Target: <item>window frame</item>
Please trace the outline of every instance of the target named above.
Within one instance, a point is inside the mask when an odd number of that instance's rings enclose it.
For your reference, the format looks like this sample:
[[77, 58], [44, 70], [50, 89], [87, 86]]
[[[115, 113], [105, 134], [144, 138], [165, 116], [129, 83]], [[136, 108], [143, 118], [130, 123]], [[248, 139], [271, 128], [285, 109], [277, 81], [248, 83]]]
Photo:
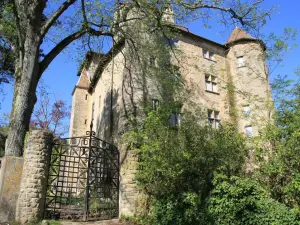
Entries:
[[[218, 90], [218, 86], [217, 77], [213, 75], [209, 74], [205, 74], [205, 90], [208, 92], [212, 93], [219, 94]], [[215, 91], [214, 89], [215, 86]], [[209, 89], [208, 87], [209, 85]]]
[[157, 111], [160, 103], [158, 99], [152, 99], [152, 110]]
[[203, 58], [207, 59], [208, 60], [216, 62], [215, 58], [214, 55], [215, 57], [215, 52], [202, 48], [202, 54]]
[[219, 129], [219, 127], [221, 123], [220, 115], [220, 111], [216, 110], [208, 109], [207, 112], [208, 118], [208, 122], [209, 126], [213, 129]]
[[[243, 106], [242, 105], [243, 109], [242, 112], [243, 110], [243, 114], [245, 117], [249, 117], [251, 113], [251, 108], [249, 104], [244, 105]], [[247, 108], [248, 108], [248, 110], [244, 110]]]
[[[237, 59], [236, 64], [237, 62], [237, 68], [245, 67], [245, 60], [244, 56], [238, 56]], [[242, 59], [242, 62], [239, 62], [239, 59]]]

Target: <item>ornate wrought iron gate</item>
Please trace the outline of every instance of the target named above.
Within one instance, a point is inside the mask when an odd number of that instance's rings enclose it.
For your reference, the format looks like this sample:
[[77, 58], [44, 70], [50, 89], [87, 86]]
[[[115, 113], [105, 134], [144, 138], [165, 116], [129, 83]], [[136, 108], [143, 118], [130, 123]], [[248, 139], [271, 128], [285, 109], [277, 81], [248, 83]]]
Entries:
[[87, 131], [87, 136], [81, 137], [75, 137], [54, 141], [52, 148], [46, 198], [45, 207], [45, 218], [50, 219], [62, 219], [83, 221], [109, 219], [118, 217], [119, 187], [119, 152], [116, 147], [96, 137], [94, 131]]

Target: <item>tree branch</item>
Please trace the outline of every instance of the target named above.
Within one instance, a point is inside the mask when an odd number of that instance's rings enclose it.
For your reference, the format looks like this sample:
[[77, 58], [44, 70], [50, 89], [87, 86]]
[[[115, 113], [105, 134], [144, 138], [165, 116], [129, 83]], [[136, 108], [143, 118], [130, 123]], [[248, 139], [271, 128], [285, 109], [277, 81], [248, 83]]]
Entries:
[[238, 15], [234, 9], [230, 8], [226, 8], [221, 6], [215, 5], [202, 4], [202, 1], [199, 1], [199, 3], [193, 4], [192, 5], [182, 1], [181, 0], [179, 4], [183, 5], [184, 7], [188, 9], [193, 10], [204, 8], [209, 9], [216, 9], [221, 11], [226, 12], [231, 14], [233, 19], [234, 18], [236, 19], [244, 26], [245, 24], [244, 19], [243, 19], [245, 15], [248, 15], [255, 7], [257, 5], [264, 1], [265, 0], [259, 0], [252, 4], [252, 5], [247, 11], [244, 15]]
[[39, 64], [40, 66], [39, 75], [38, 79], [40, 79], [41, 76], [46, 69], [56, 56], [70, 44], [75, 40], [79, 39], [80, 38], [84, 35], [88, 33], [94, 36], [113, 36], [111, 35], [113, 34], [95, 30], [91, 28], [86, 28], [88, 29], [81, 30], [74, 33], [68, 36], [57, 44], [45, 57]]
[[73, 4], [78, 0], [67, 0], [58, 8], [56, 12], [52, 14], [52, 16], [48, 19], [44, 25], [41, 30], [41, 41], [43, 38], [51, 27], [64, 12]]

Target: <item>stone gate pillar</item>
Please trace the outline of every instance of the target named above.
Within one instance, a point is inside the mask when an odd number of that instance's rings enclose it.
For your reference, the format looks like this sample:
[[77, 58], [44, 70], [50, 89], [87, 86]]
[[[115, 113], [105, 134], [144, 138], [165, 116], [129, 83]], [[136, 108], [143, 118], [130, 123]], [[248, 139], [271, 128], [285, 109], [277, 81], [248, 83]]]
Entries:
[[51, 132], [47, 130], [35, 130], [30, 133], [24, 155], [24, 162], [22, 178], [20, 187], [20, 191], [17, 205], [16, 216], [16, 220], [21, 222], [23, 224], [27, 223], [33, 220], [38, 220], [43, 219], [45, 200], [46, 200], [47, 180], [48, 175], [50, 158], [51, 154], [51, 147], [53, 136]]

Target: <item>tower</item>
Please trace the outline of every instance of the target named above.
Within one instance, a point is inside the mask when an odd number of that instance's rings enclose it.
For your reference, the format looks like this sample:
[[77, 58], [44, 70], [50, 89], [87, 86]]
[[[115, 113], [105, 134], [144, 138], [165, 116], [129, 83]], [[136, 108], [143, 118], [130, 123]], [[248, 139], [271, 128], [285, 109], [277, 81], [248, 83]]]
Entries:
[[270, 107], [271, 97], [270, 88], [266, 66], [264, 51], [265, 51], [265, 46], [262, 41], [254, 38], [241, 29], [236, 26], [226, 44], [229, 48], [226, 60], [228, 71], [228, 75], [229, 81], [232, 85], [234, 92], [233, 96], [235, 105], [231, 106], [234, 111], [233, 116], [239, 118], [236, 120], [239, 131], [244, 131], [247, 136], [257, 136], [261, 127], [269, 120], [270, 114]]

